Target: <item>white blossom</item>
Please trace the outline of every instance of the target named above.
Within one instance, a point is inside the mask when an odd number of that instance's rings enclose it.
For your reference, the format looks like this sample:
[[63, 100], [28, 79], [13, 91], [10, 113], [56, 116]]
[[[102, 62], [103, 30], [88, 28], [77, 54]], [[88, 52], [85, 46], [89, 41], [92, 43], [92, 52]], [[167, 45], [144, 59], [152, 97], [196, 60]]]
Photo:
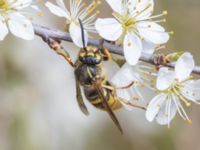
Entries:
[[70, 0], [70, 8], [69, 10], [66, 8], [64, 3], [63, 0], [56, 0], [57, 4], [58, 5], [55, 5], [50, 2], [46, 2], [46, 4], [45, 4], [53, 14], [58, 16], [60, 17], [64, 17], [66, 20], [66, 26], [69, 31], [70, 34], [74, 43], [75, 44], [79, 47], [83, 47], [82, 42], [81, 30], [79, 22], [79, 18], [82, 22], [84, 27], [85, 37], [85, 41], [87, 45], [88, 37], [88, 32], [95, 32], [94, 23], [98, 10], [96, 13], [92, 14], [92, 13], [96, 7], [100, 4], [100, 1], [94, 1], [87, 7], [85, 7], [85, 3], [82, 3], [82, 0]]
[[[126, 63], [121, 67], [113, 77], [111, 80], [112, 84], [117, 87], [123, 87], [128, 85], [133, 82], [133, 84], [131, 87], [124, 89], [120, 90], [122, 89], [116, 91], [118, 97], [122, 98], [134, 103], [139, 103], [142, 105], [147, 104], [145, 99], [146, 97], [143, 93], [144, 90], [152, 91], [152, 84], [153, 78], [155, 75], [153, 67], [149, 66], [146, 65], [141, 62], [139, 62], [139, 63], [133, 66]], [[123, 105], [129, 110], [135, 109], [133, 108], [135, 107], [130, 107], [126, 105]]]
[[114, 18], [98, 19], [95, 24], [96, 29], [100, 35], [105, 39], [111, 41], [117, 41], [117, 43], [123, 44], [124, 50], [124, 54], [127, 62], [131, 65], [136, 65], [142, 52], [146, 52], [145, 48], [147, 44], [152, 51], [147, 51], [152, 53], [154, 49], [157, 45], [163, 44], [167, 42], [169, 38], [169, 34], [165, 32], [165, 29], [157, 23], [160, 22], [165, 22], [165, 19], [161, 20], [152, 20], [167, 14], [165, 10], [161, 15], [151, 16], [152, 12], [153, 12], [154, 4], [153, 0], [106, 0], [114, 12], [113, 14]]
[[26, 40], [32, 40], [34, 37], [34, 31], [33, 26], [30, 20], [21, 14], [21, 10], [31, 5], [32, 1], [33, 0], [0, 0], [0, 40], [2, 40], [5, 38], [9, 31], [9, 29], [11, 33], [16, 36]]
[[182, 104], [185, 104], [188, 108], [191, 104], [191, 102], [197, 103], [197, 105], [200, 101], [200, 80], [193, 80], [190, 75], [195, 65], [193, 58], [191, 54], [187, 52], [188, 53], [185, 53], [180, 57], [176, 63], [175, 67], [175, 71], [169, 70], [168, 68], [164, 67], [160, 69], [158, 75], [157, 80], [156, 87], [159, 92], [159, 94], [152, 99], [149, 104], [147, 108], [146, 115], [146, 117], [148, 121], [152, 121], [155, 119], [159, 124], [163, 125], [168, 124], [168, 127], [171, 121], [175, 116], [177, 112], [178, 112], [181, 117], [189, 122], [191, 122], [191, 121], [186, 113]]

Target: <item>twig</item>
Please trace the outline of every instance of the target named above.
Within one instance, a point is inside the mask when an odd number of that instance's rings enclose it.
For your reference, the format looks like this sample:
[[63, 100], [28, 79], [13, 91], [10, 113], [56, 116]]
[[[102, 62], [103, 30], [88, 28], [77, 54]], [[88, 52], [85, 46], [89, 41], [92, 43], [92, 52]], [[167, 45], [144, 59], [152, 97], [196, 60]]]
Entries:
[[[54, 29], [52, 29], [42, 26], [35, 24], [34, 25], [35, 34], [39, 36], [45, 41], [47, 41], [47, 39], [54, 39], [59, 41], [60, 40], [71, 42], [72, 42], [72, 40], [69, 33]], [[120, 55], [123, 55], [123, 51], [122, 47], [119, 47], [115, 45], [111, 44], [107, 42], [104, 42], [104, 47], [108, 49], [112, 53]], [[159, 65], [153, 60], [155, 60], [155, 56], [154, 55], [146, 54], [143, 53], [141, 57], [140, 58], [141, 61], [152, 64], [153, 65]], [[95, 46], [99, 46], [99, 40], [93, 39], [89, 39], [88, 44], [94, 45]], [[195, 66], [193, 73], [200, 75], [200, 66]], [[174, 68], [175, 64], [174, 63], [171, 63], [167, 64], [161, 64], [163, 65]]]

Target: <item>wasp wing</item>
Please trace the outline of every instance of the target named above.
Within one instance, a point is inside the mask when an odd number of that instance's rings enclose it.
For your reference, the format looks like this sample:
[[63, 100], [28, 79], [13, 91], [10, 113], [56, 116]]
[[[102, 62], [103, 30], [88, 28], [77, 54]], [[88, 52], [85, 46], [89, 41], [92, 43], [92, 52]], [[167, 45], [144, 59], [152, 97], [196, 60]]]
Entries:
[[81, 110], [85, 115], [89, 115], [88, 109], [87, 108], [83, 100], [83, 99], [80, 86], [78, 81], [76, 79], [76, 92], [77, 96], [76, 94], [78, 104]]
[[115, 124], [118, 128], [123, 135], [123, 131], [118, 120], [115, 115], [108, 103], [103, 93], [102, 87], [99, 85], [95, 85], [95, 87], [97, 91], [103, 106], [104, 106], [105, 109]]

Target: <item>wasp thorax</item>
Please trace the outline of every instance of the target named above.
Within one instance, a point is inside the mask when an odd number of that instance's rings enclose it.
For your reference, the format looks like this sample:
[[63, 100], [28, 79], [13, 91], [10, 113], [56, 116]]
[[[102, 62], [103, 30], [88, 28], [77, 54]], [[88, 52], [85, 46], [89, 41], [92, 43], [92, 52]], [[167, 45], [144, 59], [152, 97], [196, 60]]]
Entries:
[[79, 56], [79, 60], [85, 64], [90, 65], [95, 65], [100, 64], [102, 60], [102, 56], [99, 49], [95, 47], [90, 46], [85, 49], [81, 49]]

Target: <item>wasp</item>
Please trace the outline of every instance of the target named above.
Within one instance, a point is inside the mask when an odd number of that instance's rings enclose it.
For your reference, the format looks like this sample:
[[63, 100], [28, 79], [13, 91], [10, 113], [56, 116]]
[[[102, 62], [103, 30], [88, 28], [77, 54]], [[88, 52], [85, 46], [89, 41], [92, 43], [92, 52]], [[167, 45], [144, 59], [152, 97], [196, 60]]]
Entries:
[[103, 47], [103, 40], [101, 40], [101, 46], [97, 47], [92, 45], [86, 46], [85, 41], [84, 33], [84, 29], [81, 20], [79, 20], [80, 25], [81, 29], [83, 48], [81, 48], [79, 53], [78, 58], [75, 63], [73, 63], [68, 53], [62, 48], [58, 42], [53, 42], [51, 46], [58, 54], [63, 56], [69, 63], [74, 69], [75, 78], [76, 84], [76, 96], [78, 104], [81, 110], [85, 115], [89, 115], [89, 112], [84, 102], [82, 94], [81, 87], [83, 88], [83, 92], [88, 101], [94, 106], [99, 109], [106, 111], [122, 134], [123, 132], [121, 126], [118, 120], [113, 111], [122, 108], [123, 104], [144, 109], [144, 107], [134, 104], [129, 101], [124, 99], [117, 96], [116, 90], [124, 90], [132, 86], [135, 82], [131, 82], [129, 85], [121, 87], [116, 87], [110, 83], [107, 79], [106, 75], [102, 66], [103, 62], [111, 60], [111, 55], [108, 49]]

